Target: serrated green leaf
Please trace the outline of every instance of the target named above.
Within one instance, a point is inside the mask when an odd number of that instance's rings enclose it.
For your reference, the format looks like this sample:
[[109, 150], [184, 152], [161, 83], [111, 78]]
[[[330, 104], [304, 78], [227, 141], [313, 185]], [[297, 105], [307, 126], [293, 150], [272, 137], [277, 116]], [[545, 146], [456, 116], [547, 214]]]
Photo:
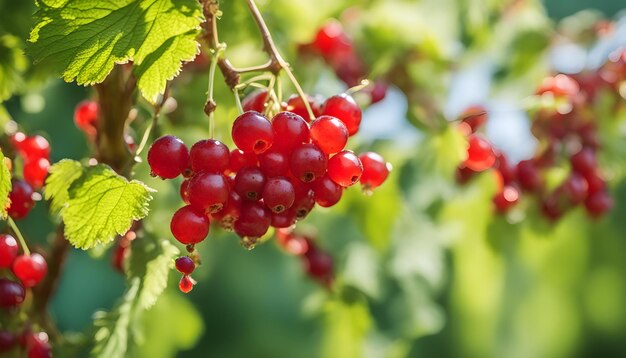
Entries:
[[77, 248], [88, 249], [102, 243], [110, 242], [118, 235], [124, 234], [130, 227], [133, 221], [141, 219], [148, 214], [148, 204], [152, 197], [150, 193], [154, 190], [137, 180], [129, 181], [120, 176], [107, 166], [100, 165], [84, 169], [84, 173], [70, 185], [68, 192], [68, 200], [61, 212], [62, 218], [65, 224], [65, 235], [69, 242]]
[[11, 175], [9, 170], [5, 162], [5, 157], [0, 149], [0, 218], [6, 219], [8, 214], [7, 210], [10, 204], [9, 194], [11, 190]]
[[127, 276], [129, 280], [136, 277], [141, 279], [141, 286], [138, 294], [139, 305], [144, 309], [148, 309], [155, 304], [159, 295], [163, 292], [167, 285], [169, 271], [172, 267], [174, 257], [179, 254], [179, 249], [166, 240], [155, 241], [148, 238], [144, 238], [133, 244], [127, 267]]
[[201, 10], [198, 2], [194, 0], [124, 0], [109, 2], [90, 0], [43, 0], [38, 2], [40, 8], [36, 14], [36, 25], [32, 31], [29, 40], [31, 44], [28, 49], [36, 61], [45, 64], [61, 74], [66, 82], [76, 80], [78, 84], [90, 85], [102, 82], [111, 71], [114, 65], [133, 61], [135, 74], [138, 79], [138, 87], [145, 98], [154, 103], [164, 91], [167, 81], [173, 79], [180, 71], [183, 61], [188, 61], [194, 58], [198, 52], [199, 46], [196, 40], [202, 18]]
[[59, 214], [63, 208], [67, 203], [69, 199], [69, 195], [68, 191], [72, 183], [78, 179], [84, 173], [84, 169], [81, 163], [77, 161], [67, 159], [63, 159], [50, 167], [49, 172], [50, 173], [46, 180], [44, 191], [44, 195], [45, 199], [50, 201], [50, 209], [52, 213]]
[[23, 85], [22, 75], [28, 66], [28, 62], [23, 53], [22, 44], [19, 38], [9, 35], [0, 36], [0, 102], [1, 102], [7, 99]]

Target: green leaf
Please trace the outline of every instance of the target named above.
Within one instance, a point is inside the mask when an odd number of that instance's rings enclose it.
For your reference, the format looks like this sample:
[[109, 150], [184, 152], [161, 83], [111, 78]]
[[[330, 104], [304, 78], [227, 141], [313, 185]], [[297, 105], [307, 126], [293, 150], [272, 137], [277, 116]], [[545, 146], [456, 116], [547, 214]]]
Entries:
[[8, 214], [7, 210], [10, 204], [9, 194], [11, 190], [11, 174], [5, 162], [5, 157], [0, 149], [0, 218], [6, 219]]
[[194, 0], [125, 0], [106, 2], [91, 0], [41, 0], [36, 15], [36, 25], [30, 34], [28, 50], [35, 60], [52, 68], [63, 76], [67, 82], [76, 80], [78, 84], [89, 85], [102, 82], [111, 71], [115, 65], [133, 61], [138, 87], [145, 98], [154, 103], [164, 91], [167, 81], [172, 79], [179, 73], [183, 61], [188, 61], [194, 58], [198, 52], [199, 45], [195, 39], [198, 34], [202, 16], [199, 3]]
[[372, 327], [372, 321], [366, 304], [361, 301], [350, 303], [342, 302], [337, 300], [327, 301], [325, 316], [325, 325], [321, 357], [337, 357], [354, 358], [363, 356], [363, 350], [367, 334]]
[[148, 238], [144, 238], [133, 243], [130, 257], [129, 257], [127, 269], [127, 277], [130, 280], [136, 277], [141, 279], [141, 286], [138, 295], [139, 304], [143, 309], [147, 309], [153, 306], [167, 285], [168, 275], [172, 266], [175, 256], [179, 254], [179, 249], [166, 240], [155, 241]]
[[65, 224], [65, 235], [69, 242], [77, 248], [88, 249], [100, 244], [107, 243], [113, 240], [116, 235], [122, 235], [130, 228], [132, 221], [144, 218], [148, 213], [148, 204], [152, 197], [150, 193], [155, 191], [137, 180], [129, 181], [119, 175], [107, 166], [101, 165], [84, 168], [79, 162], [70, 160], [63, 160], [52, 167], [50, 177], [46, 180], [45, 197], [52, 202], [51, 206], [54, 212], [59, 212]]
[[84, 169], [81, 163], [77, 161], [67, 159], [63, 159], [50, 167], [49, 172], [50, 173], [46, 180], [44, 191], [44, 199], [51, 201], [50, 208], [51, 212], [58, 215], [67, 203], [69, 199], [69, 195], [68, 191], [72, 183], [82, 176]]
[[11, 35], [0, 36], [0, 102], [1, 102], [7, 99], [24, 84], [22, 77], [28, 66], [28, 62], [23, 53], [22, 44], [19, 38]]

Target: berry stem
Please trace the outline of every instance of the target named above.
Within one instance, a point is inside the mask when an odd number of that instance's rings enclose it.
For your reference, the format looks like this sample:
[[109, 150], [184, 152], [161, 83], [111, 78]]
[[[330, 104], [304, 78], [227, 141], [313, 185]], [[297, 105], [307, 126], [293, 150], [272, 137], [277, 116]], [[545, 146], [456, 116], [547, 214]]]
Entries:
[[218, 60], [221, 55], [223, 47], [219, 46], [218, 49], [211, 49], [211, 62], [209, 72], [209, 76], [208, 93], [207, 102], [205, 106], [205, 113], [207, 113], [209, 118], [209, 137], [214, 139], [214, 113], [217, 106], [213, 96], [214, 91], [215, 73], [217, 66]]
[[244, 113], [243, 107], [241, 101], [239, 93], [239, 91], [237, 88], [233, 88], [233, 90], [236, 106], [238, 110], [239, 115], [240, 114]]
[[140, 143], [135, 153], [135, 162], [139, 162], [138, 158], [141, 153], [145, 148], [149, 139], [152, 135], [153, 129], [155, 129], [159, 118], [162, 107], [166, 100], [168, 96], [169, 88], [169, 84], [167, 84], [162, 100], [154, 106], [154, 113], [149, 122], [145, 130]]
[[361, 81], [361, 83], [346, 90], [345, 93], [351, 95], [364, 89], [372, 85], [372, 82], [367, 79], [365, 79]]
[[23, 252], [26, 255], [30, 255], [30, 251], [21, 232], [14, 221], [11, 217], [8, 217], [7, 221], [13, 232], [14, 232], [18, 239]]

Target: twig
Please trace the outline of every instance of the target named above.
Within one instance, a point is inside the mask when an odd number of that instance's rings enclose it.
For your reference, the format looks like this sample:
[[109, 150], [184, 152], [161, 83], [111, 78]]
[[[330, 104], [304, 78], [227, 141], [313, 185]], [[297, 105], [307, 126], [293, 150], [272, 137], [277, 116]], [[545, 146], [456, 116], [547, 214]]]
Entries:
[[16, 236], [17, 236], [24, 254], [26, 255], [30, 255], [30, 251], [21, 232], [15, 223], [13, 219], [9, 216], [7, 219], [7, 222]]

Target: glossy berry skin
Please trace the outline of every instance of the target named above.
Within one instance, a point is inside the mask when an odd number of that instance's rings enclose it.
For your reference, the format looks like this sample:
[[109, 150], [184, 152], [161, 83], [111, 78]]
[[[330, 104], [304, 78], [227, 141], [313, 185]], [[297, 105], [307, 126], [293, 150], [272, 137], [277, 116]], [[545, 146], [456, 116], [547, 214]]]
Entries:
[[296, 214], [294, 210], [289, 209], [284, 211], [280, 213], [271, 213], [271, 226], [277, 228], [287, 228], [293, 226], [296, 222]]
[[189, 155], [188, 150], [184, 143], [179, 139], [169, 135], [161, 137], [154, 142], [151, 146], [148, 153], [147, 159], [151, 169], [151, 173], [164, 179], [172, 179], [185, 172], [189, 165]]
[[215, 213], [211, 214], [211, 216], [214, 220], [218, 220], [223, 228], [227, 230], [232, 230], [235, 222], [239, 217], [243, 200], [241, 198], [234, 190], [231, 190], [228, 201], [226, 205], [223, 209]]
[[576, 173], [572, 173], [565, 181], [562, 185], [563, 190], [565, 195], [568, 199], [570, 203], [575, 205], [583, 202], [587, 196], [588, 192], [588, 183], [582, 175]]
[[464, 163], [465, 166], [475, 171], [483, 171], [490, 168], [494, 165], [496, 157], [492, 147], [488, 141], [477, 135], [471, 135], [468, 139], [469, 146], [467, 152], [468, 156]]
[[181, 243], [187, 245], [199, 243], [205, 239], [209, 232], [209, 218], [201, 211], [196, 209], [189, 205], [181, 208], [173, 215], [170, 226], [171, 231], [174, 237]]
[[366, 152], [359, 155], [358, 157], [363, 166], [363, 173], [360, 179], [361, 184], [366, 191], [372, 190], [380, 186], [387, 178], [392, 168], [390, 163], [386, 162], [383, 157], [376, 153], [372, 152]]
[[[310, 123], [311, 119], [306, 108], [302, 99], [299, 95], [292, 95], [288, 100], [286, 110], [290, 112], [294, 113], [302, 117], [306, 121]], [[308, 101], [313, 113], [315, 117], [319, 116], [321, 112], [321, 103], [320, 98], [316, 97], [307, 96]]]
[[21, 304], [24, 300], [25, 296], [25, 292], [24, 287], [20, 283], [12, 281], [8, 279], [4, 278], [0, 278], [0, 307], [7, 308], [15, 307]]
[[320, 281], [325, 282], [332, 278], [333, 272], [333, 261], [332, 257], [328, 254], [324, 252], [317, 249], [313, 249], [308, 251], [304, 256], [305, 260], [305, 268], [308, 274], [313, 278]]
[[277, 177], [267, 180], [263, 190], [263, 199], [266, 206], [274, 213], [280, 213], [290, 208], [293, 204], [295, 200], [295, 191], [293, 186], [289, 180], [283, 177]]
[[6, 352], [10, 350], [16, 345], [18, 341], [16, 336], [12, 333], [8, 331], [4, 330], [0, 330], [0, 353], [2, 353]]
[[263, 236], [267, 231], [271, 223], [271, 213], [262, 202], [245, 202], [242, 206], [239, 219], [235, 222], [234, 231], [241, 237], [247, 237], [254, 238]]
[[181, 183], [179, 191], [181, 198], [185, 204], [189, 205], [190, 204], [189, 195], [189, 185], [191, 181], [191, 179], [186, 179]]
[[572, 156], [570, 160], [573, 170], [585, 176], [590, 175], [595, 172], [597, 166], [597, 162], [594, 151], [588, 148], [584, 148]]
[[13, 236], [6, 234], [0, 234], [0, 268], [10, 268], [17, 257], [19, 252], [19, 248], [18, 244], [16, 240]]
[[323, 207], [330, 207], [336, 204], [341, 198], [343, 191], [343, 187], [337, 184], [327, 176], [323, 176], [312, 183], [312, 189], [314, 193], [314, 198], [316, 203]]
[[10, 206], [8, 209], [8, 214], [14, 219], [20, 219], [26, 217], [34, 205], [34, 200], [32, 199], [33, 189], [29, 184], [24, 181], [16, 179], [12, 179], [12, 189], [9, 195], [11, 202]]
[[38, 333], [32, 333], [28, 339], [26, 345], [28, 354], [28, 358], [52, 358], [52, 349], [48, 340], [48, 335], [44, 332], [40, 332]]
[[314, 194], [312, 190], [307, 190], [303, 193], [297, 193], [294, 203], [292, 206], [291, 210], [293, 210], [297, 219], [301, 219], [305, 218], [315, 205], [315, 199]]
[[228, 200], [230, 189], [227, 179], [221, 174], [201, 172], [194, 175], [189, 184], [188, 191], [190, 203], [192, 206], [199, 210], [203, 210], [208, 213], [213, 213], [222, 209]]
[[587, 175], [585, 175], [585, 180], [587, 181], [588, 187], [588, 194], [591, 195], [600, 191], [602, 191], [606, 189], [606, 183], [599, 173], [595, 171], [591, 173], [587, 173]]
[[269, 150], [258, 157], [259, 167], [266, 177], [270, 177], [283, 176], [288, 174], [290, 165], [289, 160], [289, 155], [284, 152], [273, 149]]
[[38, 189], [43, 187], [46, 178], [50, 167], [50, 163], [48, 159], [44, 158], [40, 158], [38, 159], [33, 159], [26, 162], [23, 169], [23, 176], [25, 181], [30, 184], [33, 188]]
[[17, 257], [12, 266], [12, 270], [15, 275], [22, 283], [25, 288], [30, 288], [36, 286], [45, 277], [47, 270], [47, 264], [43, 256], [37, 253], [33, 253], [29, 255], [22, 255]]
[[244, 111], [255, 111], [261, 113], [263, 113], [265, 109], [265, 104], [268, 98], [269, 92], [266, 90], [260, 89], [256, 89], [258, 90], [253, 91], [245, 97], [242, 101], [242, 107]]
[[323, 176], [327, 169], [328, 159], [326, 154], [318, 147], [314, 144], [304, 144], [295, 148], [291, 154], [290, 163], [291, 172], [295, 177], [304, 182], [311, 182]]
[[325, 102], [322, 109], [322, 114], [338, 118], [339, 120], [343, 122], [347, 129], [349, 136], [351, 136], [357, 133], [360, 126], [362, 115], [361, 109], [359, 107], [351, 96], [344, 93], [330, 97]]
[[239, 149], [235, 149], [230, 152], [229, 164], [226, 172], [231, 174], [236, 173], [243, 167], [252, 167], [257, 165], [257, 156], [253, 153], [245, 153]]
[[539, 190], [543, 185], [543, 181], [538, 168], [532, 160], [523, 160], [518, 163], [516, 169], [516, 174], [520, 185], [522, 189], [526, 190], [531, 192]]
[[179, 282], [179, 290], [184, 293], [189, 293], [193, 288], [195, 284], [195, 281], [188, 275], [183, 275], [180, 281]]
[[190, 163], [192, 170], [196, 173], [203, 171], [221, 173], [228, 168], [229, 162], [230, 152], [227, 146], [218, 140], [209, 139], [199, 141], [192, 146], [190, 150]]
[[358, 182], [363, 173], [363, 166], [360, 160], [352, 151], [346, 150], [338, 153], [328, 160], [328, 175], [334, 182], [343, 187], [348, 187]]
[[259, 154], [262, 153], [271, 147], [273, 142], [274, 136], [272, 129], [272, 125], [266, 117], [259, 113], [254, 111], [249, 111], [240, 115], [235, 121], [232, 127], [232, 139], [237, 147], [244, 152]]
[[305, 120], [300, 116], [294, 113], [288, 112], [281, 112], [272, 118], [272, 128], [274, 136], [277, 139], [274, 144], [274, 148], [283, 151], [289, 151], [301, 144], [310, 142], [309, 127]]
[[243, 199], [249, 201], [257, 201], [261, 199], [266, 181], [265, 176], [261, 170], [256, 167], [247, 167], [241, 169], [236, 175], [233, 188], [239, 195]]
[[90, 136], [95, 136], [97, 132], [97, 124], [99, 113], [99, 107], [97, 102], [89, 100], [84, 100], [77, 105], [74, 112], [74, 122], [77, 127]]
[[613, 200], [609, 194], [605, 191], [600, 191], [593, 194], [589, 195], [586, 199], [584, 203], [587, 211], [590, 216], [594, 218], [598, 218], [607, 212], [612, 208], [614, 204]]
[[195, 269], [195, 265], [194, 260], [187, 256], [181, 256], [175, 260], [175, 266], [177, 270], [181, 273], [186, 275], [190, 275]]
[[494, 204], [497, 212], [504, 213], [517, 204], [519, 200], [520, 194], [518, 189], [513, 186], [505, 185], [500, 192], [495, 195], [493, 199]]
[[345, 125], [338, 119], [334, 117], [324, 115], [319, 117], [311, 123], [310, 134], [312, 142], [318, 146], [323, 151], [327, 154], [334, 154], [344, 149], [348, 139], [348, 131]]
[[[34, 160], [42, 158], [49, 159], [50, 155], [50, 146], [47, 140], [43, 137], [39, 135], [33, 136], [28, 136], [22, 141], [18, 143], [15, 147], [18, 153], [27, 161]], [[22, 133], [18, 133], [17, 135]]]

